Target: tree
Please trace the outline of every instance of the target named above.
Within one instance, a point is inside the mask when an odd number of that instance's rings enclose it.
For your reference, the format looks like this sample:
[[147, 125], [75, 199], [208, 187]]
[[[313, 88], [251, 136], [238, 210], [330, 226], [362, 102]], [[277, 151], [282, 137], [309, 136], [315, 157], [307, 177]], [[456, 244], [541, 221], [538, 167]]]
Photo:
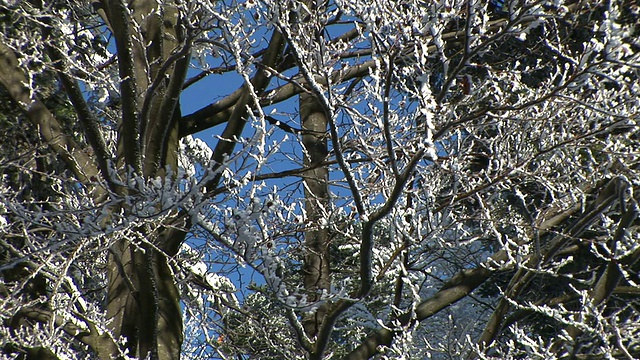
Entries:
[[[0, 314], [3, 357], [26, 359], [100, 358], [344, 358], [351, 359], [411, 357], [492, 358], [640, 357], [638, 195], [640, 32], [639, 10], [633, 1], [386, 1], [102, 1], [17, 1], [0, 4], [0, 125], [5, 135], [0, 160]], [[191, 88], [205, 83], [207, 106], [187, 110]], [[205, 129], [214, 133], [213, 140], [192, 137]], [[239, 81], [236, 91], [220, 84]]]

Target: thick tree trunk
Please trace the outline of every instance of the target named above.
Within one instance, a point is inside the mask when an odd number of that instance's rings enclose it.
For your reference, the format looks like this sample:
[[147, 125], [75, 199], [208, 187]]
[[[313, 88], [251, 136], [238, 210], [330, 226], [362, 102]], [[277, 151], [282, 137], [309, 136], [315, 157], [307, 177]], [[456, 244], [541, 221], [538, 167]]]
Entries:
[[[132, 169], [144, 178], [173, 177], [177, 168], [179, 104], [179, 97], [189, 64], [190, 42], [185, 36], [176, 8], [169, 2], [163, 5], [155, 1], [122, 2], [103, 0], [101, 10], [113, 33], [117, 48], [120, 76], [123, 80], [121, 88], [123, 113], [121, 123], [117, 157], [124, 177]], [[108, 268], [108, 292], [107, 315], [110, 320], [110, 329], [114, 336], [126, 338], [126, 346], [131, 354], [144, 357], [150, 354], [152, 359], [179, 359], [182, 340], [182, 322], [179, 293], [167, 260], [176, 254], [185, 236], [186, 224], [168, 224], [158, 230], [140, 228], [137, 238], [121, 240], [110, 249]]]
[[[126, 347], [130, 353], [143, 357], [150, 353], [152, 359], [179, 359], [182, 340], [182, 321], [180, 305], [180, 296], [168, 264], [168, 258], [176, 254], [177, 247], [173, 246], [170, 252], [161, 251], [149, 244], [133, 244], [129, 241], [121, 241], [112, 246], [108, 264], [108, 276], [109, 282], [108, 293], [107, 316], [110, 320], [110, 326], [113, 336], [126, 338]], [[149, 234], [147, 240], [164, 248], [168, 244], [181, 243], [186, 233], [168, 228], [157, 234]]]
[[[304, 285], [310, 302], [321, 301], [322, 291], [330, 289], [329, 236], [328, 227], [326, 223], [329, 200], [328, 177], [328, 170], [326, 166], [320, 166], [304, 173], [305, 208], [310, 228], [305, 234]], [[322, 108], [314, 96], [304, 93], [300, 97], [300, 114], [303, 132], [302, 138], [305, 151], [304, 165], [307, 167], [324, 161], [328, 153], [327, 146], [326, 132], [328, 121]], [[316, 311], [305, 316], [303, 324], [306, 333], [311, 339], [317, 334], [326, 312], [326, 305], [321, 305]]]

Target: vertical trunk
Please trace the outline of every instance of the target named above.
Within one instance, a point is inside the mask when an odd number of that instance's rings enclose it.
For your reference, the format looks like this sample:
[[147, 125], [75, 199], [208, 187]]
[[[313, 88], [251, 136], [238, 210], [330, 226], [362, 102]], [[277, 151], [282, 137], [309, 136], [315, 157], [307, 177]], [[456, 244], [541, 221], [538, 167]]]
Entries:
[[[108, 292], [107, 315], [114, 338], [126, 338], [125, 345], [130, 354], [144, 357], [151, 353], [153, 359], [179, 359], [182, 340], [182, 321], [180, 303], [180, 296], [168, 264], [168, 257], [174, 256], [186, 233], [182, 231], [168, 227], [159, 231], [147, 234], [147, 239], [164, 251], [159, 251], [148, 245], [134, 245], [129, 241], [121, 241], [112, 247], [108, 265]], [[110, 354], [114, 357], [118, 354]]]
[[[326, 166], [320, 166], [304, 173], [305, 208], [310, 226], [305, 236], [304, 281], [305, 289], [311, 302], [319, 301], [323, 290], [330, 290], [329, 241], [328, 227], [326, 225], [326, 213], [329, 204], [328, 179], [328, 170]], [[304, 166], [315, 165], [325, 160], [328, 152], [327, 147], [326, 132], [328, 121], [324, 112], [313, 95], [302, 93], [300, 97], [300, 113], [303, 132], [302, 140], [306, 153], [304, 160]], [[302, 319], [306, 335], [312, 338], [316, 335], [326, 313], [326, 306], [322, 305], [313, 313], [308, 314]]]
[[[122, 2], [103, 0], [101, 5], [118, 45], [120, 76], [135, 88], [123, 94], [122, 135], [118, 151], [119, 164], [123, 164], [123, 177], [130, 168], [147, 179], [157, 177], [173, 177], [177, 168], [179, 100], [181, 89], [188, 68], [190, 48], [182, 29], [178, 12], [172, 2], [159, 3], [152, 0]], [[108, 269], [108, 286], [107, 313], [110, 329], [115, 338], [123, 337], [130, 355], [155, 359], [179, 359], [182, 340], [182, 320], [179, 293], [167, 260], [176, 254], [185, 236], [186, 223], [172, 223], [158, 229], [141, 226], [135, 238], [119, 240], [110, 250]], [[122, 196], [135, 195], [124, 188]], [[169, 218], [168, 222], [176, 222], [174, 218]]]
[[[151, 359], [179, 359], [183, 335], [179, 292], [174, 282], [173, 276], [167, 260], [176, 255], [180, 245], [184, 239], [189, 225], [175, 216], [166, 221], [173, 222], [157, 230], [152, 230], [146, 227], [138, 229], [138, 239], [121, 240], [113, 246], [109, 257], [108, 274], [109, 283], [108, 294], [107, 315], [110, 320], [110, 327], [114, 337], [126, 337], [126, 346], [130, 353], [142, 357], [151, 354]], [[167, 131], [163, 147], [167, 149], [162, 156], [163, 161], [157, 171], [159, 176], [175, 176], [164, 172], [164, 166], [169, 165], [172, 169], [176, 169], [178, 148], [177, 121], [172, 121], [172, 126]]]
[[175, 283], [173, 274], [168, 262], [168, 258], [176, 255], [180, 246], [184, 240], [186, 232], [180, 229], [186, 229], [190, 226], [188, 222], [182, 222], [179, 224], [172, 224], [161, 230], [158, 236], [158, 241], [164, 253], [154, 252], [155, 260], [154, 274], [156, 279], [158, 310], [157, 327], [158, 349], [159, 359], [179, 359], [183, 337], [182, 310], [180, 304], [181, 297], [178, 289]]
[[[137, 332], [137, 324], [136, 317], [133, 315], [137, 313], [137, 304], [134, 297], [136, 279], [133, 279], [134, 272], [132, 271], [133, 265], [131, 244], [122, 241], [115, 244], [111, 247], [108, 259], [107, 272], [108, 284], [107, 293], [107, 318], [110, 320], [108, 325], [111, 331], [113, 337], [117, 340], [123, 338], [126, 349], [128, 349], [130, 354], [136, 354]], [[115, 357], [116, 353], [111, 355]]]

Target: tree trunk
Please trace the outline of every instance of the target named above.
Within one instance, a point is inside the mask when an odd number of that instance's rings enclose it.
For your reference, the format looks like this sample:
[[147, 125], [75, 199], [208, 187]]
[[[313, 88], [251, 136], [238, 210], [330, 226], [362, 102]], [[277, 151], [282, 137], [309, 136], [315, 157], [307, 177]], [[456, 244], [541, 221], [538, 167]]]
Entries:
[[[146, 179], [157, 177], [174, 177], [177, 167], [179, 107], [179, 97], [186, 74], [190, 57], [190, 40], [185, 37], [176, 8], [170, 2], [161, 6], [155, 1], [138, 1], [125, 4], [119, 1], [102, 0], [102, 15], [111, 27], [118, 52], [123, 114], [121, 120], [117, 159], [125, 179], [131, 169]], [[140, 228], [136, 238], [121, 240], [110, 249], [108, 268], [108, 290], [107, 313], [110, 329], [115, 338], [124, 336], [129, 353], [143, 358], [150, 354], [152, 359], [179, 359], [183, 337], [180, 297], [167, 261], [176, 254], [185, 237], [187, 224], [168, 224], [160, 229]], [[125, 190], [124, 196], [136, 195]], [[174, 223], [175, 217], [167, 220]]]
[[[329, 237], [327, 221], [329, 201], [328, 178], [328, 170], [326, 166], [319, 166], [304, 173], [305, 208], [310, 229], [305, 233], [304, 284], [309, 302], [321, 301], [322, 291], [330, 289], [329, 244]], [[308, 167], [324, 161], [328, 153], [327, 146], [326, 132], [328, 120], [321, 106], [313, 95], [302, 93], [300, 97], [300, 114], [303, 132], [302, 138], [305, 152], [304, 165]], [[321, 325], [326, 312], [326, 305], [320, 305], [315, 312], [306, 315], [303, 320], [303, 326], [308, 337], [313, 338], [317, 333]]]

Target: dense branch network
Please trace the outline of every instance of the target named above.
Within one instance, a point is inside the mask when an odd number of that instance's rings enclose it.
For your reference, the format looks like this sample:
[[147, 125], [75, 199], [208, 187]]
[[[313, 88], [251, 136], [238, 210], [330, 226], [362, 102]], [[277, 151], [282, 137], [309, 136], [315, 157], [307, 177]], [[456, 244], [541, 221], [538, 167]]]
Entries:
[[[0, 129], [7, 134], [0, 156], [0, 351], [3, 355], [51, 358], [304, 358], [441, 357], [492, 358], [639, 357], [638, 279], [640, 252], [638, 194], [640, 35], [638, 7], [631, 1], [470, 1], [226, 1], [12, 2], [0, 6]], [[194, 97], [210, 104], [193, 107]]]

